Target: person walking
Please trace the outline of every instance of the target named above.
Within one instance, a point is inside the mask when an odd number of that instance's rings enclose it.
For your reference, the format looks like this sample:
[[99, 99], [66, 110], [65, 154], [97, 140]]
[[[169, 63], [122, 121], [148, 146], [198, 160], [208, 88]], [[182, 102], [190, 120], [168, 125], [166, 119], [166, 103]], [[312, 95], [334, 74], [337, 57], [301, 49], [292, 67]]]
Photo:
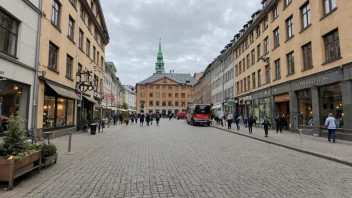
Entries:
[[147, 126], [149, 126], [150, 120], [150, 114], [147, 113], [146, 116], [146, 120]]
[[138, 118], [139, 118], [137, 114], [135, 114], [135, 122], [137, 125]]
[[115, 126], [116, 124], [116, 123], [118, 120], [118, 115], [115, 113], [113, 116], [113, 122]]
[[150, 113], [150, 123], [152, 126], [154, 115], [153, 113]]
[[228, 129], [231, 129], [231, 127], [233, 120], [233, 115], [230, 111], [227, 115]]
[[245, 128], [247, 128], [248, 120], [247, 116], [245, 116], [244, 119], [244, 124]]
[[144, 120], [144, 116], [145, 118], [144, 113], [141, 113], [140, 116], [140, 126], [143, 126]]
[[222, 111], [217, 112], [219, 113], [219, 121], [223, 128], [224, 124], [223, 121], [224, 115]]
[[268, 130], [270, 126], [271, 128], [271, 124], [267, 117], [266, 115], [262, 124], [264, 126], [265, 136], [266, 137], [268, 137]]
[[135, 115], [133, 112], [130, 116], [131, 124], [132, 125], [134, 123]]
[[228, 114], [225, 110], [223, 119], [224, 121], [224, 125], [227, 126], [227, 116]]
[[235, 123], [236, 123], [237, 130], [241, 129], [240, 128], [239, 121], [240, 123], [240, 117], [237, 115], [235, 119]]
[[248, 120], [248, 124], [249, 134], [252, 134], [252, 129], [254, 122], [253, 116], [251, 114]]
[[325, 121], [325, 127], [327, 128], [328, 132], [328, 141], [331, 142], [331, 135], [333, 139], [333, 143], [335, 143], [335, 138], [336, 124], [336, 120], [333, 115], [334, 114], [330, 113], [329, 114]]
[[156, 121], [156, 126], [159, 126], [160, 117], [161, 117], [160, 113], [157, 112], [155, 115]]
[[279, 114], [275, 119], [276, 127], [276, 133], [278, 133], [280, 129], [280, 133], [282, 133], [282, 129], [283, 121], [281, 117], [280, 116]]

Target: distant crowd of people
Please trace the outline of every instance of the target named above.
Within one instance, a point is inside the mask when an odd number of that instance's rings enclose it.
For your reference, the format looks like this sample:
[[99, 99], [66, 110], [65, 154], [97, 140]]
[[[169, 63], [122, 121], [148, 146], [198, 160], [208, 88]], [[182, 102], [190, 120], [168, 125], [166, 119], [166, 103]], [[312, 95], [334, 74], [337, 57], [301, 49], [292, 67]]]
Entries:
[[121, 114], [119, 117], [119, 115], [115, 113], [113, 116], [113, 121], [115, 126], [120, 120], [120, 124], [123, 124], [121, 123], [125, 122], [127, 126], [130, 121], [132, 125], [134, 123], [138, 124], [137, 123], [139, 119], [140, 122], [140, 126], [144, 126], [144, 122], [146, 122], [146, 125], [149, 126], [153, 124], [153, 120], [157, 121], [156, 122], [156, 126], [159, 126], [161, 115], [159, 112], [153, 113], [152, 112], [146, 113], [135, 113], [133, 112], [126, 116], [128, 116], [128, 119], [124, 118]]

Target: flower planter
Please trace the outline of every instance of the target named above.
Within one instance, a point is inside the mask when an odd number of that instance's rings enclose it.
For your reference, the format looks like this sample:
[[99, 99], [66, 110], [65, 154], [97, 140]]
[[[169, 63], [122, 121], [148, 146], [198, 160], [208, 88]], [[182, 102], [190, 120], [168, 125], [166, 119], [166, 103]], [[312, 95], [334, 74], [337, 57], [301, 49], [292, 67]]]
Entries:
[[15, 179], [35, 169], [37, 169], [39, 173], [40, 172], [41, 162], [41, 153], [40, 151], [33, 154], [26, 156], [21, 160], [13, 160], [15, 159], [10, 160], [4, 159], [0, 159], [0, 181], [7, 181], [8, 183], [8, 189], [12, 189], [13, 187], [14, 179]]
[[56, 153], [53, 155], [49, 156], [42, 159], [42, 166], [46, 167], [45, 168], [49, 165], [53, 163], [54, 163], [56, 164], [58, 156], [58, 154]]

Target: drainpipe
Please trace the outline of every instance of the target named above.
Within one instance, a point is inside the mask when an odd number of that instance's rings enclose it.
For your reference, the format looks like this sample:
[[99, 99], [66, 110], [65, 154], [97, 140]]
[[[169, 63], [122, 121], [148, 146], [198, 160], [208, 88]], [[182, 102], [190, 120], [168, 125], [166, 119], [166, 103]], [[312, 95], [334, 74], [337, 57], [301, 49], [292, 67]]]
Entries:
[[[32, 116], [32, 123], [31, 125], [33, 129], [33, 131], [37, 129], [37, 121], [36, 116], [37, 118], [38, 99], [38, 85], [39, 87], [38, 80], [38, 74], [39, 62], [40, 44], [41, 27], [41, 23], [42, 13], [41, 14], [40, 12], [38, 19], [37, 39], [36, 42], [36, 48], [35, 67], [35, 75], [34, 82], [33, 99], [34, 99], [33, 103]], [[39, 10], [42, 12], [42, 0], [39, 0]]]

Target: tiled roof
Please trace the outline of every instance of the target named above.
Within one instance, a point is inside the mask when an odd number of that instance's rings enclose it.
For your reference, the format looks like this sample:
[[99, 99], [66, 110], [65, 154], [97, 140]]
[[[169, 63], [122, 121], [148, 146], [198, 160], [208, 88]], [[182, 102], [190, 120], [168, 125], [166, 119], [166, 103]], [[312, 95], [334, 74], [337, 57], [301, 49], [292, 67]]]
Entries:
[[[145, 84], [154, 82], [161, 79], [165, 77], [170, 79], [178, 83], [183, 84], [193, 85], [192, 86], [196, 83], [195, 77], [194, 79], [190, 74], [168, 73], [166, 73], [162, 74], [158, 73], [154, 73], [153, 75], [146, 79], [136, 84]], [[188, 81], [189, 81], [189, 83], [185, 82]]]

